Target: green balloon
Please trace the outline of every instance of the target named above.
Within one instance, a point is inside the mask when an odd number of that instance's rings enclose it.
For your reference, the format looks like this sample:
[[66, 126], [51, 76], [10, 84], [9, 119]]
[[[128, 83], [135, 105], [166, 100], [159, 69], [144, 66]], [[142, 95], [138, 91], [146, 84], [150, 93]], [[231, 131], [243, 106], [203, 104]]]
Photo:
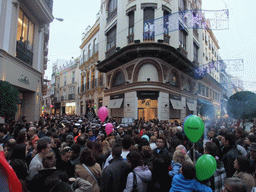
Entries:
[[198, 180], [202, 181], [210, 178], [215, 172], [217, 167], [217, 163], [215, 159], [212, 155], [206, 154], [204, 155], [202, 155], [197, 161], [195, 166], [196, 170], [196, 176]]
[[194, 115], [189, 117], [188, 117], [184, 125], [184, 130], [187, 137], [191, 142], [196, 143], [202, 136], [204, 132], [204, 122], [198, 116]]

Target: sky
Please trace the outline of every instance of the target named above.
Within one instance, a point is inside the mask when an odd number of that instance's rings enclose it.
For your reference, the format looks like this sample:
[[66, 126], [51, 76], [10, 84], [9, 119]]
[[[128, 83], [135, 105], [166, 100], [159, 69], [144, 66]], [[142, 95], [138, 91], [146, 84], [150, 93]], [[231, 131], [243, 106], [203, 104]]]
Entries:
[[[215, 30], [213, 31], [219, 43], [220, 48], [219, 53], [223, 60], [243, 59], [244, 67], [244, 71], [227, 71], [232, 75], [240, 77], [244, 82], [244, 87], [248, 90], [256, 90], [256, 74], [255, 76], [256, 68], [256, 35], [255, 31], [256, 27], [256, 17], [254, 8], [256, 7], [256, 0], [208, 0], [202, 0], [203, 9], [208, 10], [216, 10], [229, 9], [229, 30]], [[82, 40], [82, 33], [84, 32], [88, 25], [92, 26], [96, 20], [96, 15], [100, 9], [100, 4], [101, 0], [95, 0], [91, 1], [85, 0], [75, 0], [71, 1], [65, 0], [54, 0], [53, 7], [53, 14], [55, 18], [63, 18], [64, 22], [59, 22], [58, 20], [54, 20], [50, 25], [50, 33], [48, 59], [48, 68], [45, 75], [50, 79], [52, 71], [52, 64], [58, 59], [70, 60], [79, 56], [80, 54], [80, 47]]]

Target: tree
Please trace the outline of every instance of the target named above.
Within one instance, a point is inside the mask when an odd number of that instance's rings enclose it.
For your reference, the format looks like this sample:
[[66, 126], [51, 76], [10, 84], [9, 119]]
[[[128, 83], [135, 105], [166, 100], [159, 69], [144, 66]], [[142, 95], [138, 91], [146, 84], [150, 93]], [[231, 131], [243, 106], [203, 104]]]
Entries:
[[256, 94], [252, 92], [248, 91], [244, 91], [236, 93], [229, 98], [227, 105], [227, 111], [229, 116], [235, 119], [251, 119], [255, 117], [256, 117]]
[[19, 100], [19, 93], [17, 89], [12, 85], [9, 82], [3, 81], [0, 80], [0, 117], [4, 117], [7, 120], [15, 117], [17, 110], [17, 104]]

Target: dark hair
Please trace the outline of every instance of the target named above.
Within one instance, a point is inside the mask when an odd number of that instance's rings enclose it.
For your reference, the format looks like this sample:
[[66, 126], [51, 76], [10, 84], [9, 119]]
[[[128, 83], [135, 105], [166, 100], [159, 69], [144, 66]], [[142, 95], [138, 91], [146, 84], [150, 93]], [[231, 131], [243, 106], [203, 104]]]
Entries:
[[122, 145], [122, 147], [126, 150], [128, 150], [131, 146], [133, 144], [133, 140], [130, 138], [132, 137], [126, 136], [123, 138]]
[[17, 145], [13, 148], [12, 153], [10, 159], [17, 159], [26, 160], [26, 144], [19, 144]]
[[150, 145], [148, 140], [146, 138], [142, 138], [138, 146], [139, 151], [141, 151], [143, 146], [149, 146]]
[[214, 157], [219, 156], [219, 149], [215, 143], [213, 142], [206, 142], [205, 144], [205, 148], [209, 154], [213, 156]]
[[50, 192], [73, 192], [72, 188], [71, 187], [68, 183], [62, 182], [57, 183], [59, 184], [54, 185], [54, 186], [51, 190]]
[[103, 150], [102, 143], [101, 141], [95, 141], [93, 148], [93, 157], [94, 155], [95, 159], [98, 159], [102, 153]]
[[53, 142], [57, 144], [57, 148], [60, 148], [61, 144], [61, 140], [58, 138], [54, 138], [53, 140], [55, 141]]
[[3, 127], [0, 127], [0, 133], [8, 134], [7, 133], [7, 129]]
[[247, 137], [251, 143], [254, 142], [256, 142], [256, 135], [248, 135]]
[[12, 167], [16, 174], [19, 179], [25, 180], [28, 174], [27, 173], [27, 166], [25, 162], [23, 160], [19, 159], [12, 159], [10, 162], [10, 166]]
[[18, 135], [16, 140], [17, 144], [20, 144], [25, 142], [27, 132], [26, 134], [26, 132], [21, 130], [21, 131], [18, 132]]
[[143, 161], [142, 157], [140, 153], [136, 151], [132, 151], [127, 155], [127, 159], [131, 164], [131, 168], [133, 169], [139, 166], [142, 166], [143, 165]]
[[187, 179], [194, 179], [196, 173], [195, 166], [191, 163], [187, 161], [185, 161], [182, 165], [182, 173], [186, 180]]
[[224, 136], [226, 141], [228, 141], [230, 146], [235, 146], [236, 142], [236, 138], [234, 134], [229, 133], [225, 135]]
[[38, 140], [37, 149], [37, 150], [39, 154], [43, 149], [46, 149], [48, 144], [47, 141], [43, 140]]
[[81, 154], [80, 159], [80, 163], [83, 164], [87, 165], [88, 166], [93, 166], [96, 162], [95, 158], [94, 158], [92, 150], [88, 148], [86, 148]]
[[237, 159], [239, 167], [239, 171], [244, 172], [248, 172], [249, 174], [250, 170], [250, 160], [247, 158], [243, 156], [239, 155], [238, 155], [236, 159]]
[[121, 156], [122, 150], [122, 146], [116, 143], [115, 143], [112, 149], [112, 155], [114, 158], [119, 157]]
[[42, 163], [44, 168], [51, 168], [55, 166], [56, 165], [56, 161], [55, 156], [53, 152], [49, 152], [45, 157], [43, 157]]
[[71, 146], [72, 151], [73, 149], [74, 154], [77, 154], [75, 155], [80, 154], [81, 148], [78, 144], [74, 144], [72, 145]]

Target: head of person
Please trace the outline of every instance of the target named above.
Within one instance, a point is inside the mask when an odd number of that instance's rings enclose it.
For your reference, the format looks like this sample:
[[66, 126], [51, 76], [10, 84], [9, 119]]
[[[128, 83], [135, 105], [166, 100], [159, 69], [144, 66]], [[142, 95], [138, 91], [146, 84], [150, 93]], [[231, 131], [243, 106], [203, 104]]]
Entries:
[[39, 154], [43, 154], [44, 157], [48, 152], [49, 154], [49, 152], [51, 148], [49, 143], [45, 140], [38, 140], [37, 143], [37, 147], [36, 145], [37, 151]]
[[30, 127], [28, 130], [28, 134], [27, 134], [30, 138], [34, 136], [36, 133], [36, 128], [34, 127]]
[[0, 138], [3, 138], [7, 133], [7, 129], [5, 127], [1, 126], [0, 129]]
[[229, 177], [231, 178], [226, 178], [224, 183], [223, 190], [221, 191], [226, 192], [247, 192], [247, 189], [245, 185], [242, 181], [241, 179], [234, 177]]
[[129, 149], [133, 143], [133, 139], [132, 141], [131, 137], [127, 136], [126, 135], [123, 139], [122, 144], [123, 149], [125, 150], [129, 150]]
[[175, 150], [176, 152], [177, 150], [184, 151], [186, 154], [187, 152], [187, 151], [185, 147], [186, 146], [180, 145], [178, 145]]
[[234, 162], [234, 167], [237, 171], [242, 172], [250, 172], [250, 160], [246, 157], [239, 155], [238, 156]]
[[140, 153], [136, 151], [132, 151], [127, 155], [127, 159], [128, 163], [131, 167], [133, 169], [139, 166], [142, 166], [143, 164], [143, 159]]
[[46, 154], [43, 158], [42, 163], [44, 168], [51, 168], [55, 167], [56, 163], [56, 159], [55, 156], [53, 152], [50, 152]]
[[142, 149], [141, 153], [144, 158], [148, 158], [152, 157], [153, 153], [153, 152], [150, 146], [146, 145], [147, 146], [143, 146]]
[[176, 150], [174, 153], [173, 157], [173, 161], [177, 163], [183, 164], [183, 163], [185, 160], [186, 153], [185, 152], [180, 150]]
[[121, 156], [122, 150], [122, 146], [119, 144], [115, 143], [113, 146], [112, 150], [112, 154], [113, 158], [119, 158]]
[[250, 148], [250, 157], [252, 160], [256, 160], [256, 142], [252, 142], [254, 143], [251, 143]]
[[51, 146], [53, 149], [59, 149], [61, 145], [61, 140], [59, 138], [55, 138], [54, 137], [53, 142]]
[[66, 138], [66, 142], [68, 146], [71, 146], [74, 142], [74, 137], [71, 135], [67, 135]]
[[81, 148], [78, 144], [73, 144], [72, 146], [71, 144], [72, 154], [72, 159], [74, 159], [78, 158], [79, 154], [80, 154]]
[[91, 149], [87, 148], [86, 149], [82, 151], [80, 158], [80, 160], [79, 158], [81, 164], [85, 164], [87, 166], [93, 166], [96, 162], [96, 161], [93, 155], [93, 151]]
[[219, 149], [215, 143], [213, 142], [206, 142], [204, 149], [204, 154], [209, 154], [213, 156], [214, 157], [219, 156]]
[[163, 149], [165, 146], [165, 138], [163, 137], [159, 137], [158, 139], [157, 137], [156, 146], [157, 144], [157, 149]]
[[68, 162], [72, 157], [72, 151], [71, 147], [67, 146], [64, 147], [64, 148], [60, 150], [61, 158], [64, 162]]
[[23, 160], [19, 159], [11, 159], [9, 165], [10, 163], [11, 168], [12, 167], [16, 174], [19, 179], [25, 180], [28, 174], [27, 173], [27, 166], [25, 162]]
[[190, 180], [195, 178], [196, 172], [195, 166], [191, 163], [187, 161], [184, 161], [180, 170], [182, 174], [185, 178], [186, 179], [190, 179]]
[[17, 144], [25, 143], [25, 142], [27, 139], [27, 132], [24, 130], [20, 130], [18, 133], [17, 140], [16, 138]]
[[221, 144], [222, 142], [223, 146], [228, 147], [234, 147], [236, 144], [236, 138], [234, 134], [228, 133], [229, 134], [225, 134], [223, 138], [222, 136]]
[[19, 144], [15, 146], [12, 151], [10, 159], [20, 159], [25, 161], [26, 160], [27, 150], [27, 146], [24, 144]]
[[84, 135], [80, 135], [77, 139], [77, 144], [81, 146], [84, 146], [86, 142], [86, 137]]

